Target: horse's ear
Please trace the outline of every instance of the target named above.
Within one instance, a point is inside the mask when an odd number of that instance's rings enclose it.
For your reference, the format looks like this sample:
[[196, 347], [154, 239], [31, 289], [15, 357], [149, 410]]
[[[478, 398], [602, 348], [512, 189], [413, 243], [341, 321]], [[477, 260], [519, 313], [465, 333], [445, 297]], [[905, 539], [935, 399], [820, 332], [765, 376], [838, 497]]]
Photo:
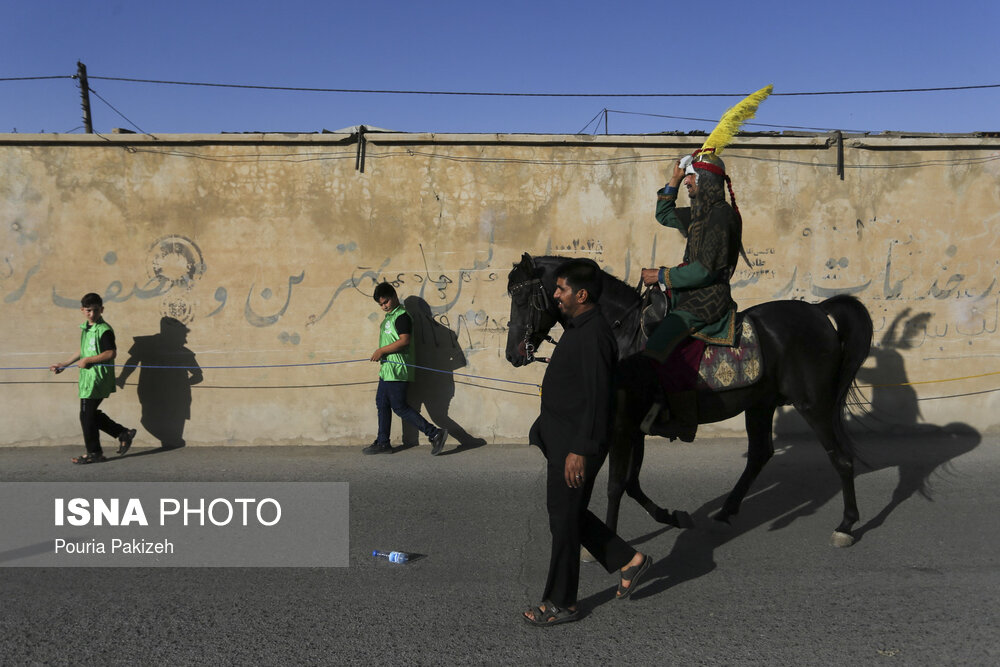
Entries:
[[530, 265], [532, 261], [531, 255], [529, 253], [525, 252], [524, 252], [521, 259], [521, 262]]

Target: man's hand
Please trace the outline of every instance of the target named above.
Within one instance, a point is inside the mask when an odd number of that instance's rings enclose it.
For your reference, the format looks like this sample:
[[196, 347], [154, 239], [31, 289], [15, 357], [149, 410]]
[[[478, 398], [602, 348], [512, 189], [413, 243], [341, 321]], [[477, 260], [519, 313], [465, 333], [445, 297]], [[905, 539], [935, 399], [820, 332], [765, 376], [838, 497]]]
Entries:
[[685, 169], [681, 165], [679, 160], [674, 166], [673, 171], [668, 183], [672, 187], [679, 187], [679, 185], [682, 181], [685, 175]]
[[659, 268], [643, 268], [641, 272], [643, 285], [653, 285], [659, 282]]
[[573, 453], [569, 453], [566, 458], [564, 471], [565, 481], [570, 488], [579, 488], [583, 486], [585, 479], [586, 457]]
[[378, 348], [371, 356], [370, 361], [374, 362], [381, 361], [382, 357], [384, 356], [382, 352], [382, 348]]

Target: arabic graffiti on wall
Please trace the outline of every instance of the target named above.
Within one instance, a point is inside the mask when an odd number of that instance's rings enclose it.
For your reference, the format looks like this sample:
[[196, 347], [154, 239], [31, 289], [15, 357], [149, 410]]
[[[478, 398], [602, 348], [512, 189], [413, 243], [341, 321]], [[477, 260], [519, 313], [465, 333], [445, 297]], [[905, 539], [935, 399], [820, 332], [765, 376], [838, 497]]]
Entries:
[[[127, 281], [112, 280], [101, 294], [107, 303], [121, 303], [130, 299], [157, 300], [161, 314], [187, 324], [198, 318], [214, 318], [228, 312], [230, 295], [240, 294], [242, 320], [250, 327], [264, 329], [282, 324], [276, 338], [284, 344], [299, 345], [305, 335], [329, 316], [345, 292], [370, 298], [375, 285], [385, 279], [406, 294], [425, 300], [431, 319], [456, 333], [466, 353], [487, 349], [486, 340], [506, 333], [508, 313], [474, 304], [482, 288], [492, 293], [504, 290], [506, 273], [492, 264], [494, 247], [490, 238], [488, 257], [467, 267], [433, 271], [424, 254], [424, 271], [393, 271], [393, 257], [384, 258], [378, 266], [356, 266], [340, 282], [321, 290], [326, 296], [310, 305], [303, 302], [295, 288], [307, 283], [310, 272], [304, 268], [288, 275], [286, 284], [274, 285], [205, 285], [206, 259], [196, 241], [181, 235], [168, 235], [151, 242], [146, 255], [146, 276], [127, 287]], [[867, 258], [867, 264], [836, 252], [805, 267], [788, 261], [775, 246], [747, 247], [731, 282], [735, 292], [774, 285], [762, 300], [787, 298], [811, 300], [849, 293], [867, 301], [878, 331], [899, 301], [961, 302], [962, 308], [943, 308], [924, 334], [941, 338], [951, 333], [968, 338], [996, 333], [1000, 319], [1000, 297], [997, 293], [996, 263], [983, 271], [982, 258], [964, 260], [959, 246], [922, 245], [911, 236], [904, 239], [882, 239], [884, 259]], [[4, 304], [17, 303], [29, 289], [47, 289], [36, 283], [42, 262], [20, 269], [7, 256], [0, 277]], [[568, 255], [595, 254], [602, 260], [609, 259], [601, 238], [549, 244], [548, 248]], [[51, 303], [64, 308], [79, 308], [78, 296], [62, 286], [52, 285]], [[104, 264], [114, 265], [118, 259], [114, 250], [103, 255]], [[356, 242], [338, 245], [341, 254], [357, 250]], [[877, 274], [865, 275], [854, 264], [877, 268]], [[201, 304], [195, 295], [211, 291], [211, 300]], [[631, 257], [627, 249], [623, 264], [628, 268]], [[938, 252], [940, 261], [927, 255]], [[315, 285], [309, 295], [315, 300]]]

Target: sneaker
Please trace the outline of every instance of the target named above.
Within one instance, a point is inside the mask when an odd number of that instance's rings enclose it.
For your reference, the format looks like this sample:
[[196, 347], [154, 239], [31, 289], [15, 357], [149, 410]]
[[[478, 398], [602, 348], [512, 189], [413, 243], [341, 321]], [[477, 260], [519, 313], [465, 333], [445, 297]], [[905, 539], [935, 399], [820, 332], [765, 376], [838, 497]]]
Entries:
[[394, 451], [389, 443], [380, 443], [376, 441], [371, 444], [362, 450], [365, 455], [383, 454], [384, 453], [390, 454]]
[[123, 455], [128, 451], [132, 444], [133, 440], [137, 433], [136, 429], [126, 429], [119, 437], [119, 447], [116, 453], [120, 456]]
[[445, 442], [448, 436], [448, 432], [446, 428], [439, 428], [436, 434], [430, 439], [432, 447], [431, 454], [433, 456], [437, 456], [442, 450]]

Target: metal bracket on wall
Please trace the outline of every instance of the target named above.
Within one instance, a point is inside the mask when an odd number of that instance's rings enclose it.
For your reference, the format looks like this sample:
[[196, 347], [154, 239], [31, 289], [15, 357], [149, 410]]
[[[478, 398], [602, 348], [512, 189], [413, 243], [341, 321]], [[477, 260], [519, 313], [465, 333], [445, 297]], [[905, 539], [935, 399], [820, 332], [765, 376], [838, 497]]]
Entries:
[[364, 125], [360, 125], [358, 129], [357, 136], [358, 145], [357, 146], [355, 170], [364, 173], [365, 169], [365, 163], [366, 141], [365, 136], [366, 128]]
[[843, 133], [839, 130], [835, 132], [837, 148], [837, 172], [840, 180], [844, 180], [845, 169], [844, 164], [844, 152]]

